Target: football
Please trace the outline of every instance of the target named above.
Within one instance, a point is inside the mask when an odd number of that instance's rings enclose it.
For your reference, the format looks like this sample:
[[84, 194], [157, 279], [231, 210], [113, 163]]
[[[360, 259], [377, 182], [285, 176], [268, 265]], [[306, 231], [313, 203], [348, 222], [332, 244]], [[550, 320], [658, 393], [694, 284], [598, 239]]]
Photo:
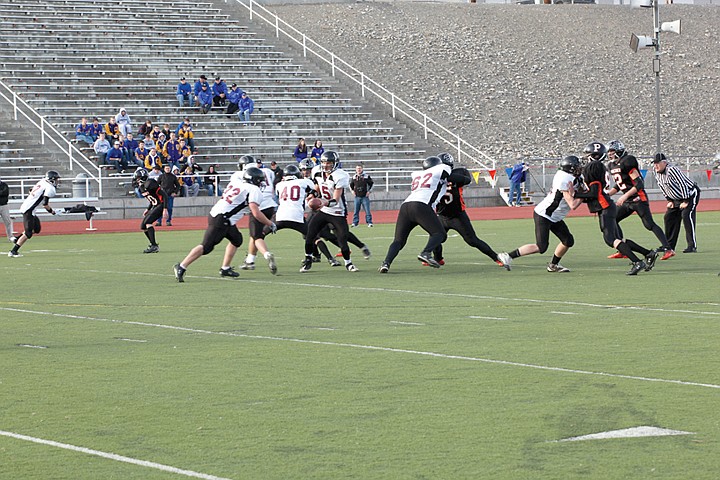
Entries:
[[323, 205], [323, 203], [321, 199], [316, 197], [314, 197], [308, 200], [308, 204], [309, 208], [315, 211], [315, 210], [319, 210]]

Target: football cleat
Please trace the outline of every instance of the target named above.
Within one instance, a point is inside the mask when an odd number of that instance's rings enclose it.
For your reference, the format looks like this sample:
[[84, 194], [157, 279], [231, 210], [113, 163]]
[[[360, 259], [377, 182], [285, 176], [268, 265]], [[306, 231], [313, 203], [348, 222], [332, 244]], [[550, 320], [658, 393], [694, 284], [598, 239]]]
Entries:
[[675, 251], [671, 249], [667, 249], [664, 253], [660, 260], [667, 260], [671, 258], [676, 255]]
[[440, 268], [441, 265], [433, 258], [429, 252], [421, 252], [417, 257], [420, 262], [425, 263], [434, 268]]
[[19, 258], [23, 256], [17, 252], [11, 250], [11, 251], [8, 252], [8, 257], [15, 258]]
[[378, 268], [379, 273], [388, 273], [389, 269], [389, 265], [387, 263], [383, 262], [379, 268], [379, 270]]
[[345, 265], [347, 271], [352, 272], [356, 272], [358, 271], [357, 267], [353, 266], [355, 265], [351, 263], [349, 263]]
[[158, 245], [151, 245], [149, 246], [144, 251], [143, 249], [143, 253], [148, 254], [153, 253], [157, 253], [160, 251]]
[[225, 269], [221, 268], [219, 272], [221, 277], [228, 277], [235, 278], [240, 276], [240, 274], [231, 267], [227, 268], [229, 269]]
[[547, 271], [553, 273], [566, 273], [571, 271], [570, 269], [563, 266], [559, 264], [548, 263], [547, 266]]
[[608, 256], [607, 258], [610, 259], [622, 259], [629, 258], [623, 254], [619, 252], [617, 252], [613, 254]]
[[626, 274], [626, 275], [631, 276], [637, 275], [639, 272], [646, 269], [646, 265], [644, 261], [640, 260], [642, 261], [635, 262], [633, 263], [631, 268]]
[[689, 247], [685, 249], [684, 248], [683, 253], [697, 253], [697, 249], [694, 247]]
[[174, 274], [177, 281], [177, 282], [182, 283], [184, 282], [184, 275], [186, 271], [186, 269], [182, 268], [179, 262], [173, 266], [173, 268]]
[[266, 259], [268, 262], [268, 266], [272, 274], [275, 275], [277, 274], [277, 266], [275, 261], [274, 256], [271, 252], [267, 252]]
[[645, 257], [645, 262], [646, 264], [645, 271], [650, 271], [652, 270], [659, 255], [657, 251], [655, 250], [651, 250]]
[[307, 257], [302, 261], [302, 266], [300, 270], [300, 273], [304, 273], [309, 272], [312, 266], [312, 257]]
[[322, 261], [322, 257], [318, 255], [319, 256], [314, 256], [312, 257], [312, 261], [315, 263], [320, 262]]
[[370, 222], [367, 226], [370, 228], [372, 228], [374, 225], [371, 223]]
[[363, 245], [361, 249], [362, 252], [364, 257], [366, 260], [370, 258], [371, 256], [371, 252], [367, 245]]
[[[441, 266], [444, 265], [445, 265], [445, 263], [444, 259], [441, 259], [437, 261]], [[425, 266], [429, 266], [429, 264], [425, 262], [422, 262], [422, 265]], [[503, 263], [499, 262], [500, 265], [503, 265], [501, 264]]]
[[333, 258], [332, 258], [328, 260], [330, 266], [335, 267], [341, 266], [341, 263], [337, 260]]
[[497, 254], [497, 256], [499, 264], [503, 266], [506, 270], [510, 271], [511, 269], [512, 259], [509, 254], [505, 252], [502, 252]]
[[255, 268], [255, 263], [253, 262], [243, 262], [243, 263], [240, 267], [241, 270], [254, 270]]
[[18, 238], [15, 236], [11, 236], [9, 239], [10, 242], [14, 244], [17, 242]]

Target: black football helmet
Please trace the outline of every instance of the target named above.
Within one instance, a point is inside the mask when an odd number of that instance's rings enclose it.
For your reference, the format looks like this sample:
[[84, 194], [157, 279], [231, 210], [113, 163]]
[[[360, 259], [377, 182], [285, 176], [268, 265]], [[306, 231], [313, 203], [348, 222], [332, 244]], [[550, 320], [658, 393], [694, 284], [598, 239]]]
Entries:
[[451, 167], [452, 169], [454, 166], [454, 157], [450, 154], [446, 152], [444, 152], [437, 155], [437, 157], [441, 159], [442, 163]]
[[422, 164], [422, 168], [425, 170], [433, 167], [439, 165], [443, 164], [443, 161], [437, 156], [430, 156], [425, 159]]
[[265, 181], [265, 177], [261, 169], [255, 166], [247, 166], [243, 171], [243, 179], [246, 183], [250, 183], [259, 187], [261, 187]]
[[584, 149], [584, 153], [586, 158], [590, 161], [602, 161], [606, 159], [607, 153], [607, 149], [605, 145], [599, 142], [592, 142], [587, 145]]
[[238, 170], [243, 170], [247, 167], [251, 166], [255, 167], [258, 163], [254, 157], [250, 155], [244, 155], [242, 156], [241, 156], [238, 162]]
[[295, 179], [299, 178], [303, 175], [302, 174], [299, 167], [297, 165], [293, 164], [288, 164], [283, 170], [283, 178], [295, 178]]
[[615, 156], [618, 158], [622, 158], [625, 155], [626, 151], [624, 144], [619, 140], [612, 140], [608, 145], [607, 149], [608, 153], [612, 151], [615, 152]]
[[325, 172], [331, 172], [336, 169], [339, 165], [339, 155], [334, 151], [325, 151], [321, 156], [320, 160], [322, 167]]
[[146, 169], [140, 167], [138, 168], [137, 168], [133, 175], [133, 183], [138, 184], [138, 185], [144, 183], [148, 178], [148, 173]]
[[60, 177], [59, 173], [54, 170], [50, 170], [46, 172], [45, 176], [45, 180], [47, 181], [54, 186], [55, 186], [59, 185]]
[[566, 157], [559, 163], [559, 169], [574, 176], [579, 176], [582, 172], [582, 166], [580, 160], [577, 156], [571, 155]]

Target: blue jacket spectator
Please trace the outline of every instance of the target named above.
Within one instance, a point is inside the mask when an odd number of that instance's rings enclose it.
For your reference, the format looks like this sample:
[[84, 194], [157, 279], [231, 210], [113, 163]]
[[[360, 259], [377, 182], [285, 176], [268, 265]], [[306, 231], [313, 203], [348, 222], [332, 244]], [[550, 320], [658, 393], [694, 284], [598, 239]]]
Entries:
[[238, 88], [234, 82], [227, 94], [228, 106], [226, 112], [228, 114], [233, 114], [239, 111], [239, 104], [241, 96], [244, 92], [242, 89]]
[[87, 117], [82, 117], [81, 122], [76, 126], [75, 133], [77, 141], [82, 141], [88, 144], [88, 145], [92, 145], [94, 142], [90, 134], [90, 126], [87, 122]]
[[314, 164], [319, 164], [320, 159], [325, 150], [320, 140], [316, 140], [314, 147], [311, 152], [310, 157], [314, 159]]
[[197, 98], [201, 90], [202, 85], [206, 85], [209, 90], [209, 85], [207, 81], [207, 79], [205, 75], [201, 75], [198, 80], [194, 83], [193, 89], [193, 93], [197, 100]]
[[197, 96], [199, 106], [201, 110], [204, 114], [208, 113], [212, 107], [213, 97], [208, 85], [206, 84], [201, 86], [201, 89]]
[[188, 106], [193, 107], [194, 105], [194, 100], [193, 93], [191, 85], [187, 83], [185, 77], [182, 77], [179, 84], [177, 85], [176, 94], [180, 109], [184, 107], [187, 101]]
[[254, 101], [248, 96], [246, 92], [242, 92], [239, 104], [238, 118], [243, 122], [244, 126], [250, 123], [250, 116], [254, 110]]
[[121, 173], [127, 169], [127, 164], [119, 141], [116, 141], [113, 146], [106, 154], [106, 164], [114, 166], [119, 173]]
[[297, 162], [299, 163], [306, 159], [308, 155], [308, 148], [305, 142], [305, 138], [300, 138], [298, 144], [295, 149], [293, 154]]
[[212, 86], [213, 102], [215, 106], [225, 106], [228, 89], [226, 83], [220, 78], [222, 77], [217, 76]]
[[96, 116], [94, 119], [93, 117], [93, 122], [89, 127], [90, 135], [93, 139], [95, 141], [104, 130], [103, 126], [99, 123], [99, 120]]

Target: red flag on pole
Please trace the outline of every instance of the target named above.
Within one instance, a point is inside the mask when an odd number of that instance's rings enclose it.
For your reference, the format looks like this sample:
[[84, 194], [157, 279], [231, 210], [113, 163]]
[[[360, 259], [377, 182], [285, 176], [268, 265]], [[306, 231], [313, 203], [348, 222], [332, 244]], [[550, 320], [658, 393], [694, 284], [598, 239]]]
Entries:
[[489, 173], [491, 179], [494, 181], [497, 170], [495, 169], [491, 170], [488, 170], [488, 174]]
[[710, 169], [706, 170], [706, 172], [707, 176], [709, 182], [710, 181], [712, 173], [712, 171], [713, 170]]

